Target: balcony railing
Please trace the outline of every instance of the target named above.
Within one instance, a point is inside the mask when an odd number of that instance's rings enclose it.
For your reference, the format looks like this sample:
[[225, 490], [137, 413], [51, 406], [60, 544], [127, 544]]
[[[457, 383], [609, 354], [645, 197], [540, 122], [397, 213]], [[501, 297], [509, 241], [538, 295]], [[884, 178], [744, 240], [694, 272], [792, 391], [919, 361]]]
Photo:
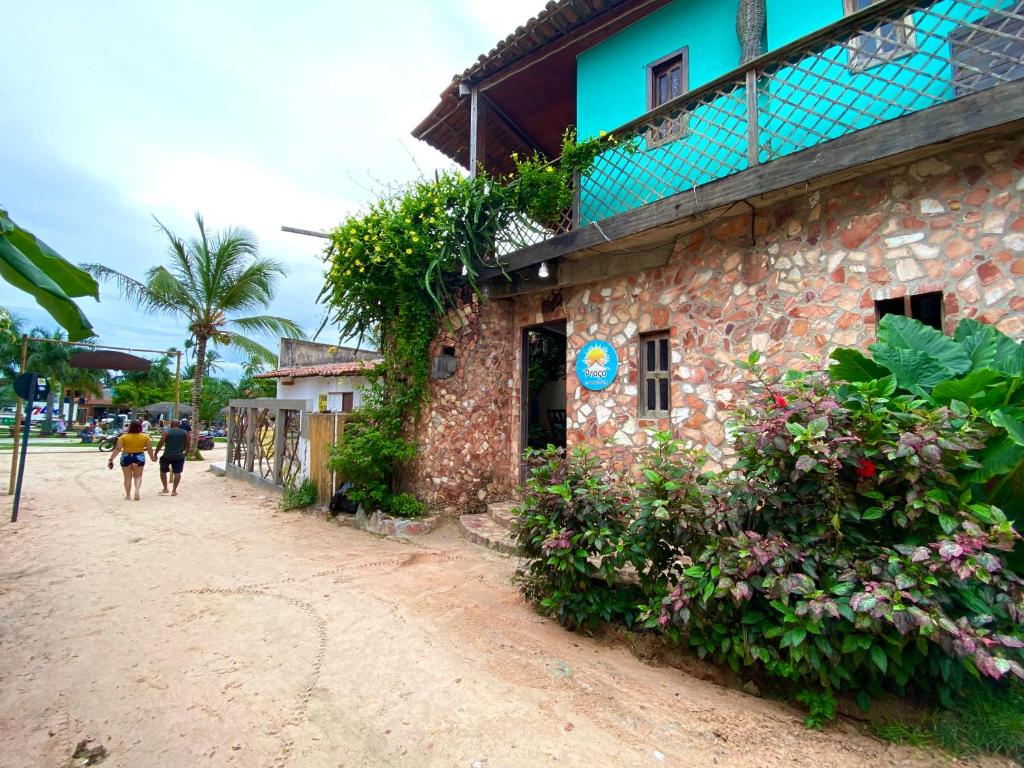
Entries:
[[518, 222], [497, 252], [507, 254], [581, 227], [709, 183], [887, 121], [891, 121], [976, 92], [1024, 78], [1024, 0], [885, 0], [814, 34], [760, 58], [612, 132], [619, 143], [600, 156], [588, 173], [579, 180], [574, 209], [556, 227], [543, 227], [527, 221]]

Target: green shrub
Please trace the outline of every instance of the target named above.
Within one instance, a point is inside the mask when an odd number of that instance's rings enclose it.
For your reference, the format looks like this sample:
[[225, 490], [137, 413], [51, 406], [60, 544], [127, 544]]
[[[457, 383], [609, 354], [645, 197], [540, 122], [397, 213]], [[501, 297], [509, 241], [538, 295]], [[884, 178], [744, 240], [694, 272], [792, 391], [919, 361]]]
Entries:
[[[1019, 749], [1021, 728], [1005, 701], [1018, 701], [1024, 672], [1024, 583], [1011, 558], [1021, 538], [996, 501], [1018, 471], [1015, 421], [1024, 391], [1018, 375], [981, 367], [977, 378], [942, 379], [941, 362], [955, 358], [945, 342], [929, 333], [918, 339], [910, 325], [885, 319], [875, 350], [887, 365], [838, 350], [831, 374], [790, 372], [780, 381], [767, 381], [758, 368], [757, 354], [741, 365], [757, 377], [764, 390], [738, 413], [734, 433], [738, 463], [717, 477], [699, 474], [705, 456], [660, 433], [634, 481], [617, 481], [582, 450], [568, 456], [553, 448], [535, 455], [514, 535], [529, 560], [518, 575], [523, 594], [568, 626], [637, 620], [705, 657], [800, 700], [809, 710], [807, 725], [818, 728], [834, 717], [838, 695], [852, 692], [864, 708], [885, 691], [919, 694], [946, 707], [964, 707], [1005, 726], [976, 727], [973, 742], [955, 717], [936, 717], [932, 735], [939, 744], [981, 742], [1008, 755]], [[991, 366], [995, 348], [1002, 368], [1016, 366], [1018, 344], [970, 325], [951, 342], [975, 350], [966, 357]], [[980, 698], [953, 699], [968, 686], [1002, 695], [986, 710]], [[623, 568], [634, 566], [639, 585], [623, 580]], [[915, 364], [925, 384], [909, 382]]]
[[631, 626], [636, 616], [639, 594], [619, 583], [619, 570], [628, 560], [626, 541], [629, 499], [603, 479], [598, 462], [582, 448], [567, 456], [563, 449], [548, 447], [544, 451], [528, 451], [532, 466], [526, 483], [528, 492], [512, 528], [512, 535], [527, 560], [517, 573], [517, 580], [523, 595], [570, 628], [617, 620]]
[[425, 514], [426, 508], [424, 504], [418, 500], [412, 494], [406, 493], [390, 495], [383, 510], [394, 517], [413, 518], [421, 516]]
[[665, 577], [670, 567], [687, 548], [695, 534], [707, 535], [706, 525], [711, 519], [705, 512], [707, 505], [713, 502], [709, 484], [711, 478], [699, 473], [707, 458], [706, 453], [686, 447], [669, 432], [653, 434], [653, 448], [645, 458], [639, 478], [633, 485], [634, 510], [628, 528], [628, 557], [639, 575], [641, 586], [649, 603], [648, 611], [659, 605], [667, 592]]
[[999, 508], [974, 501], [954, 473], [975, 464], [969, 456], [982, 448], [989, 426], [946, 408], [934, 408], [915, 396], [897, 394], [893, 377], [856, 384], [831, 384], [824, 375], [791, 374], [786, 381], [772, 386], [741, 415], [735, 441], [739, 456], [726, 504], [708, 504], [709, 521], [687, 542], [656, 622], [697, 652], [737, 671], [784, 680], [792, 687], [814, 692], [855, 691], [864, 705], [884, 690], [919, 690], [944, 697], [971, 675], [1022, 677], [1024, 597], [1020, 578], [1006, 567], [1005, 556], [1017, 536]]
[[[832, 356], [835, 363], [829, 371], [836, 380], [862, 383], [892, 376], [899, 392], [915, 395], [937, 407], [948, 407], [988, 424], [992, 431], [985, 444], [971, 453], [975, 463], [956, 472], [961, 483], [971, 486], [974, 497], [1000, 507], [1016, 523], [1024, 522], [1024, 347], [995, 328], [973, 319], [961, 320], [951, 338], [913, 319], [897, 315], [887, 315], [879, 323], [877, 343], [871, 345], [871, 360], [855, 349], [837, 349]], [[1024, 552], [1018, 551], [1013, 563], [1019, 568], [1024, 567]]]
[[327, 466], [353, 485], [347, 495], [368, 510], [378, 509], [390, 511], [395, 495], [392, 485], [397, 469], [415, 456], [415, 444], [401, 437], [402, 416], [385, 407], [376, 407], [370, 404], [352, 413], [346, 422], [343, 440], [332, 447]]
[[284, 510], [307, 508], [316, 503], [318, 494], [317, 485], [310, 479], [306, 477], [298, 487], [293, 485], [285, 488], [282, 495], [281, 508]]

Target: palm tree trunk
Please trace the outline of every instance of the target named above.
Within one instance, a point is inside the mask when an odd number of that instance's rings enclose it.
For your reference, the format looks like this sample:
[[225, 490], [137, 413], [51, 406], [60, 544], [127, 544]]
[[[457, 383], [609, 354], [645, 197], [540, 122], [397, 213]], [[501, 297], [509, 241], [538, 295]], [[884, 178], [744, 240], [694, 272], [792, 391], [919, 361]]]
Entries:
[[191, 420], [193, 428], [193, 453], [198, 456], [198, 442], [199, 420], [203, 376], [205, 365], [207, 339], [204, 335], [197, 338], [195, 367], [192, 394], [192, 415]]
[[46, 413], [42, 430], [45, 435], [53, 432], [53, 411], [55, 403], [56, 395], [54, 388], [51, 388], [46, 401]]

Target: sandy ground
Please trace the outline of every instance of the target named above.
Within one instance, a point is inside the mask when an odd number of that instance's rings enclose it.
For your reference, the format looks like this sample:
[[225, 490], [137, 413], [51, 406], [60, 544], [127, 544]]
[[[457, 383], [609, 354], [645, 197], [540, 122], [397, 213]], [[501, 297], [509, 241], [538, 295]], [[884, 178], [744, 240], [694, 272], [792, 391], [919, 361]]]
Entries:
[[[0, 767], [21, 768], [80, 765], [69, 760], [78, 742], [88, 737], [110, 751], [104, 766], [128, 768], [210, 766], [372, 767], [377, 766], [566, 766], [879, 767], [947, 764], [949, 758], [879, 743], [848, 722], [822, 734], [806, 731], [796, 710], [639, 662], [618, 644], [571, 634], [528, 609], [509, 582], [515, 562], [464, 542], [450, 525], [414, 545], [387, 540], [300, 514], [278, 512], [273, 499], [244, 484], [215, 477], [202, 465], [189, 464], [179, 498], [159, 497], [155, 468], [147, 468], [141, 502], [122, 500], [119, 475], [105, 469], [105, 454], [30, 454], [20, 522], [0, 522]], [[11, 455], [0, 452], [0, 469]]]

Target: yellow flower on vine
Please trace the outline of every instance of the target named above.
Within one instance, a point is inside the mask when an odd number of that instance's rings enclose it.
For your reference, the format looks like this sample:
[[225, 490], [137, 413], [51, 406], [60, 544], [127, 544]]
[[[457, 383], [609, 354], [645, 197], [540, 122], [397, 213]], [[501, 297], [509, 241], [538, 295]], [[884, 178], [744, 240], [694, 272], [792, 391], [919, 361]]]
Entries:
[[415, 242], [419, 242], [419, 237], [415, 235], [412, 238], [412, 240], [415, 244]]
[[405, 254], [412, 254], [413, 252], [414, 251], [410, 248], [407, 248], [405, 252], [407, 253]]
[[376, 252], [380, 252], [381, 251], [381, 247], [379, 244], [375, 246], [375, 250]]
[[548, 173], [552, 173], [554, 172], [554, 168], [552, 166], [548, 166], [546, 169], [547, 174]]

